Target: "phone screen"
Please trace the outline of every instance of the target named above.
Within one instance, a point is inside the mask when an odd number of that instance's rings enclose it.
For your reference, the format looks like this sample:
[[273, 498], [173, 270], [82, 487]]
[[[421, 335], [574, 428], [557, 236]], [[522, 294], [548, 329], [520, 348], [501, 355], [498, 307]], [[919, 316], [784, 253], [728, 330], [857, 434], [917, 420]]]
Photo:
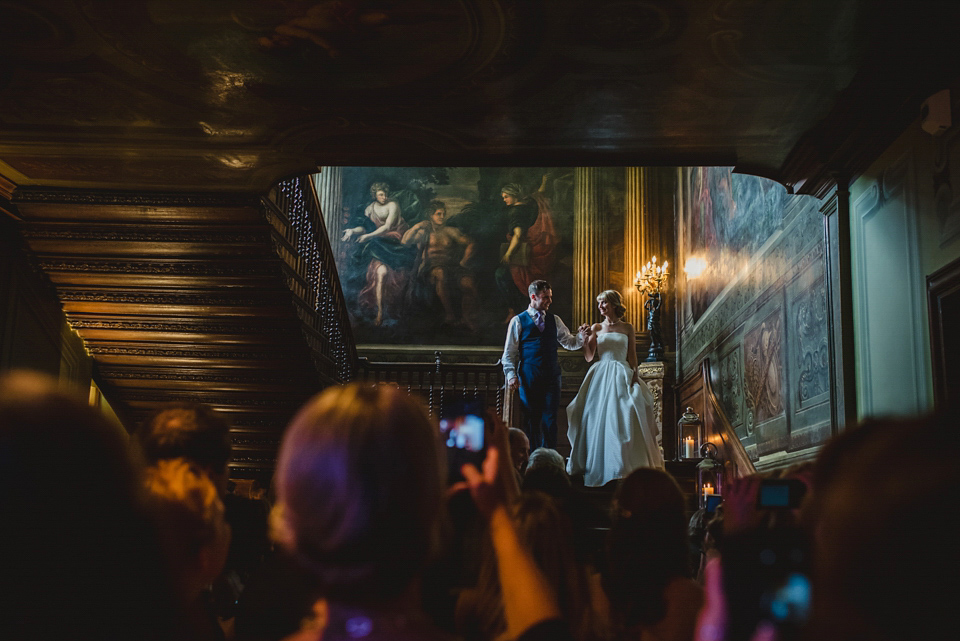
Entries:
[[716, 494], [714, 495], [706, 495], [706, 501], [705, 506], [707, 514], [713, 514], [716, 512], [716, 508], [722, 503], [723, 499], [722, 495]]
[[785, 484], [763, 484], [760, 488], [758, 503], [759, 507], [788, 507], [790, 503], [790, 487]]
[[452, 484], [463, 480], [461, 469], [464, 464], [470, 463], [480, 468], [486, 455], [485, 440], [485, 422], [483, 418], [475, 414], [465, 414], [457, 417], [441, 419], [440, 424], [441, 437], [446, 447], [448, 464], [448, 482]]
[[484, 420], [476, 415], [470, 414], [450, 419], [441, 419], [440, 424], [440, 429], [445, 438], [445, 445], [449, 448], [454, 448], [471, 452], [481, 452], [484, 447]]

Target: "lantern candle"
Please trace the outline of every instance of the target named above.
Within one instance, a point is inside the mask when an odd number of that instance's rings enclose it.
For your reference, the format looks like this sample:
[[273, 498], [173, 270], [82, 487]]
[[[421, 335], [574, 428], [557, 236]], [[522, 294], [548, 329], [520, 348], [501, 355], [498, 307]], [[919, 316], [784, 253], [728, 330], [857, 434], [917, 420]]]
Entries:
[[709, 483], [705, 483], [703, 487], [703, 493], [704, 497], [714, 494], [714, 490], [713, 486]]
[[694, 452], [694, 440], [692, 436], [688, 436], [685, 440], [685, 458], [693, 458], [695, 453]]

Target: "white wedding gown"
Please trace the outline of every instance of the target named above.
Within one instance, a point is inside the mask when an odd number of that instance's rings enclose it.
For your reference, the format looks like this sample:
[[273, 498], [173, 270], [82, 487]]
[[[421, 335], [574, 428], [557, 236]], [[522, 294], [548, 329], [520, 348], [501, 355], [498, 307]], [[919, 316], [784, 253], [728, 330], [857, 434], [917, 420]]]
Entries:
[[656, 441], [657, 428], [654, 413], [654, 399], [646, 384], [641, 380], [639, 384], [631, 384], [633, 373], [627, 361], [629, 338], [626, 334], [607, 332], [597, 334], [597, 361], [587, 372], [578, 394], [566, 408], [568, 423], [568, 436], [572, 449], [567, 465], [567, 472], [572, 475], [583, 474], [585, 487], [599, 487], [615, 479], [623, 478], [639, 467], [664, 467], [663, 458]]

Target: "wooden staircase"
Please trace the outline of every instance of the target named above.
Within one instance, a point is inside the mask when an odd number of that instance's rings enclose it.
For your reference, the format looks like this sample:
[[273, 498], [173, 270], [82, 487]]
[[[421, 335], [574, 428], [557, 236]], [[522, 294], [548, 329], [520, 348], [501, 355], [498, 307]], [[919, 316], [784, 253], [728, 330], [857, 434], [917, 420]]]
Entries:
[[295, 410], [321, 388], [352, 378], [356, 365], [356, 355], [335, 266], [310, 179], [295, 178], [278, 184], [266, 197], [224, 194], [178, 194], [16, 189], [13, 199], [20, 230], [36, 264], [54, 286], [70, 325], [78, 332], [96, 363], [98, 383], [129, 430], [160, 403], [177, 400], [198, 401], [225, 413], [233, 428], [234, 449], [233, 476], [270, 476], [280, 435]]

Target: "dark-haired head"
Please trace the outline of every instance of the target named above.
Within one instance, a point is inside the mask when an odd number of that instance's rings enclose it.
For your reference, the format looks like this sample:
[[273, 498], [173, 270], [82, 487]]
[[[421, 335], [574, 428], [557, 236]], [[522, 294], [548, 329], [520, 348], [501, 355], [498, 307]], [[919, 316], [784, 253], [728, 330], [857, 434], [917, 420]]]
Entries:
[[814, 583], [813, 638], [832, 640], [936, 638], [952, 633], [955, 623], [951, 606], [960, 595], [955, 573], [960, 561], [954, 529], [945, 526], [944, 510], [952, 510], [956, 465], [951, 455], [932, 453], [932, 444], [949, 443], [956, 433], [957, 415], [943, 415], [931, 418], [906, 421], [877, 421], [848, 429], [825, 447], [817, 464], [814, 486], [813, 513], [816, 542]]
[[611, 603], [613, 614], [620, 624], [629, 627], [636, 625], [651, 625], [660, 621], [666, 614], [664, 591], [670, 580], [688, 575], [689, 569], [685, 499], [675, 480], [666, 472], [652, 468], [641, 468], [631, 473], [620, 485], [615, 496], [613, 520], [607, 547], [607, 567], [603, 577], [604, 586]]
[[172, 402], [160, 406], [148, 417], [134, 434], [133, 443], [148, 465], [152, 465], [162, 460], [185, 458], [202, 468], [223, 492], [226, 483], [227, 467], [231, 453], [231, 444], [228, 424], [217, 412], [201, 404], [186, 402]]
[[533, 280], [528, 287], [528, 294], [532, 296], [541, 294], [546, 291], [552, 289], [548, 281], [544, 280]]
[[4, 488], [0, 511], [6, 525], [0, 528], [0, 590], [5, 596], [0, 602], [5, 637], [21, 639], [69, 638], [73, 639], [150, 638], [172, 621], [174, 596], [159, 553], [156, 536], [144, 509], [138, 473], [129, 456], [123, 430], [81, 400], [58, 391], [54, 380], [38, 374], [19, 372], [0, 377], [0, 487]]

